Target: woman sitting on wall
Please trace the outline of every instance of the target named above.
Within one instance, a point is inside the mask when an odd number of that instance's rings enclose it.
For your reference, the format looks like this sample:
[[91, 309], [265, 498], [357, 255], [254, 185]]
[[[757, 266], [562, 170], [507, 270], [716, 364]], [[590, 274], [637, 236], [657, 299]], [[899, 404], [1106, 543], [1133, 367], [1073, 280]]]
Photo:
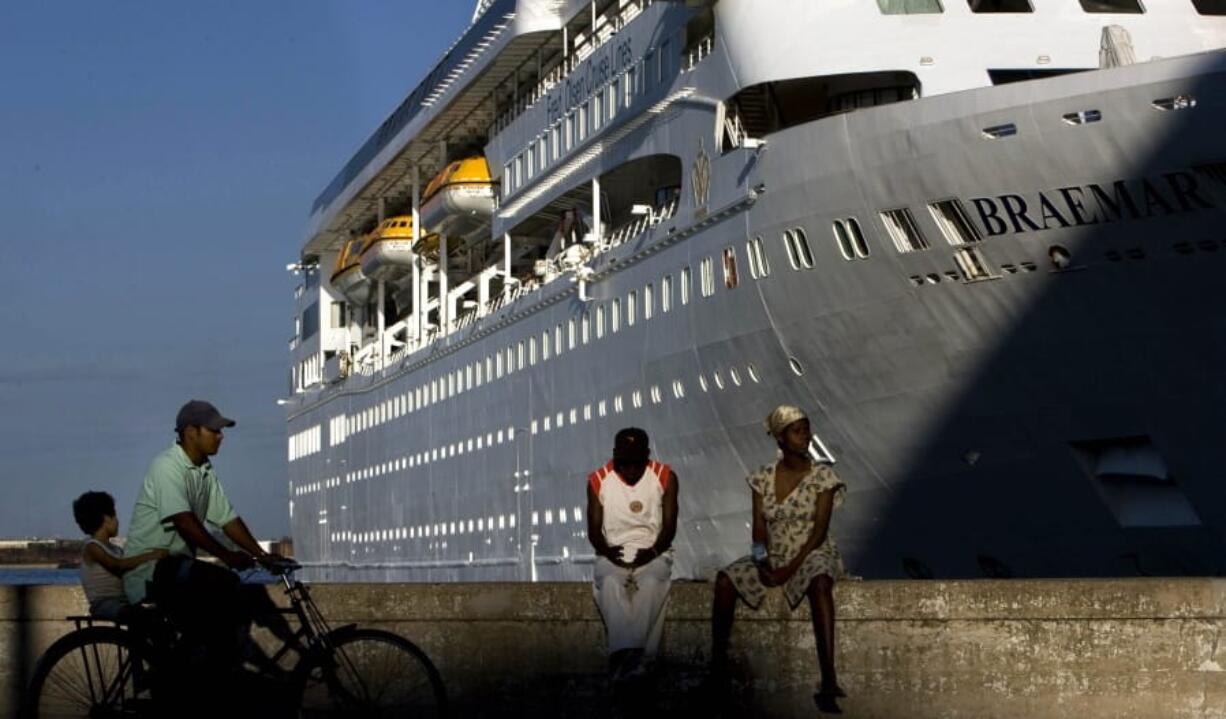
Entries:
[[819, 710], [840, 713], [835, 699], [846, 695], [838, 686], [834, 663], [834, 580], [844, 576], [843, 564], [834, 539], [828, 535], [832, 510], [841, 504], [847, 488], [830, 467], [814, 462], [808, 451], [812, 435], [808, 417], [797, 407], [779, 406], [766, 421], [766, 428], [777, 442], [781, 455], [776, 462], [762, 466], [746, 479], [752, 490], [752, 525], [753, 553], [722, 569], [717, 576], [713, 606], [713, 674], [721, 679], [727, 677], [727, 654], [737, 596], [753, 609], [759, 608], [769, 587], [782, 587], [790, 607], [795, 608], [804, 597], [809, 600], [821, 676], [821, 688], [814, 697]]

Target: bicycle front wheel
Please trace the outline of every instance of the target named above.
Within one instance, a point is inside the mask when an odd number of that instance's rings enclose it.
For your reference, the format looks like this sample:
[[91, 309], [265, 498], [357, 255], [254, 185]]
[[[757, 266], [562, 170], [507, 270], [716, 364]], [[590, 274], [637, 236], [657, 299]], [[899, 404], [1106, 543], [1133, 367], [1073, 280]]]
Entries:
[[440, 675], [425, 653], [409, 641], [394, 633], [371, 629], [356, 629], [335, 633], [327, 638], [325, 649], [307, 656], [298, 671], [303, 685], [300, 717], [444, 717], [446, 713], [446, 695]]
[[36, 665], [23, 704], [23, 716], [27, 719], [70, 719], [100, 717], [154, 717], [150, 683], [150, 666], [144, 646], [127, 631], [112, 627], [91, 627], [72, 632], [53, 643]]

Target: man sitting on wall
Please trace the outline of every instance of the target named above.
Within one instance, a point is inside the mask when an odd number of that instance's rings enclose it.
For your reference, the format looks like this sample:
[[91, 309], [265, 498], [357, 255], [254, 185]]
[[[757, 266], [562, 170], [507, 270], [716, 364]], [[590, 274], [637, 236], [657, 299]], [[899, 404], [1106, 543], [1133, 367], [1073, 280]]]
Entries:
[[627, 428], [616, 433], [612, 461], [588, 476], [588, 537], [597, 555], [594, 573], [594, 596], [607, 628], [611, 673], [615, 681], [638, 676], [645, 672], [644, 660], [654, 657], [661, 637], [673, 563], [671, 547], [676, 531], [678, 511], [678, 478], [667, 464], [651, 460], [648, 436], [643, 429]]

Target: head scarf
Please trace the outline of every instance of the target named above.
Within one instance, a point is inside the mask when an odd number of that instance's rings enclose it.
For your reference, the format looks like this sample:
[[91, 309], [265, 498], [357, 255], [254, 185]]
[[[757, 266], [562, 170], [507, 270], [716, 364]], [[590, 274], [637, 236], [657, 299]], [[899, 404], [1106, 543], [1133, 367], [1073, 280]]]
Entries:
[[776, 438], [780, 437], [786, 427], [791, 424], [802, 419], [807, 419], [807, 415], [798, 407], [787, 405], [780, 405], [769, 415], [764, 424], [768, 433]]

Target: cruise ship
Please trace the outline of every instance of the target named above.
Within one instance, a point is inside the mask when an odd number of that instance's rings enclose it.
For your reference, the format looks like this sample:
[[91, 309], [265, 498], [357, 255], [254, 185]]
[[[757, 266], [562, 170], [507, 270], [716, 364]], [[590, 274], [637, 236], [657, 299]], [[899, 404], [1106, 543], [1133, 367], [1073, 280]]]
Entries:
[[654, 456], [675, 466], [681, 486], [675, 577], [702, 578], [749, 550], [750, 494], [743, 477], [777, 452], [761, 421], [780, 402], [805, 407], [814, 425], [813, 457], [833, 465], [850, 490], [832, 523], [850, 573], [868, 577], [991, 577], [1216, 574], [1226, 567], [1226, 310], [1226, 0], [482, 0], [467, 28], [315, 199], [292, 271], [298, 273], [287, 416], [288, 477], [294, 548], [315, 578], [336, 581], [548, 581], [589, 579], [593, 557], [585, 532], [585, 475], [608, 460], [615, 431], [633, 425], [649, 431]]

